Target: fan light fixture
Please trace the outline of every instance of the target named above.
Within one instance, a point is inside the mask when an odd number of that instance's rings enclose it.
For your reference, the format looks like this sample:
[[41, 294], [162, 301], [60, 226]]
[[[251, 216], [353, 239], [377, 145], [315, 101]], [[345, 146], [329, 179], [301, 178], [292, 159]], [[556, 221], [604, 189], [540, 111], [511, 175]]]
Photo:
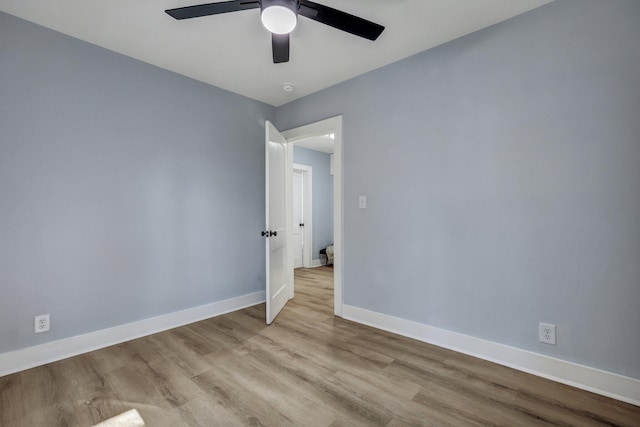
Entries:
[[217, 2], [182, 7], [164, 10], [167, 14], [177, 20], [189, 19], [259, 8], [261, 12], [261, 20], [265, 28], [271, 32], [271, 47], [274, 65], [288, 62], [290, 54], [290, 32], [296, 27], [298, 15], [359, 37], [373, 41], [378, 38], [385, 28], [378, 24], [333, 8], [315, 2], [311, 0], [222, 0]]
[[261, 19], [264, 27], [272, 33], [277, 34], [288, 34], [294, 29], [297, 23], [297, 12], [296, 14], [297, 5], [296, 1], [278, 0], [263, 0], [262, 3]]

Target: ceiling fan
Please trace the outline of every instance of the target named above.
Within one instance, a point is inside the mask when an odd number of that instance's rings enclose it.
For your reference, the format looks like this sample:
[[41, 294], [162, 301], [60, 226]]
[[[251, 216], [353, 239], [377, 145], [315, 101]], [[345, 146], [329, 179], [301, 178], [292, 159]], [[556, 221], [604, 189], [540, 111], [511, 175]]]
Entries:
[[166, 10], [167, 14], [178, 20], [200, 17], [257, 8], [261, 8], [261, 19], [263, 24], [272, 34], [272, 51], [274, 63], [283, 63], [289, 61], [290, 40], [290, 32], [296, 27], [298, 15], [300, 15], [335, 28], [374, 41], [382, 33], [385, 27], [364, 19], [330, 7], [306, 0], [232, 0], [227, 1], [190, 6]]

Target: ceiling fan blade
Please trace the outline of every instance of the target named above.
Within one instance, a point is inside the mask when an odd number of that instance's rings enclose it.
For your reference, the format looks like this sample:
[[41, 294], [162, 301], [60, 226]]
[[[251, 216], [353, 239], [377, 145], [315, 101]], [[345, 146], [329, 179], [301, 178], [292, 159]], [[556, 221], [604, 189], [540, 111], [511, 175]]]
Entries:
[[257, 8], [261, 7], [259, 0], [232, 0], [221, 2], [204, 4], [165, 10], [166, 13], [178, 20], [193, 18], [231, 12]]
[[324, 6], [308, 0], [299, 0], [300, 6], [298, 12], [301, 15], [311, 19], [355, 35], [371, 40], [376, 40], [380, 34], [384, 31], [385, 27], [367, 20], [327, 6]]
[[278, 34], [272, 33], [272, 44], [273, 62], [277, 64], [278, 63], [284, 63], [289, 61], [290, 43], [290, 34]]

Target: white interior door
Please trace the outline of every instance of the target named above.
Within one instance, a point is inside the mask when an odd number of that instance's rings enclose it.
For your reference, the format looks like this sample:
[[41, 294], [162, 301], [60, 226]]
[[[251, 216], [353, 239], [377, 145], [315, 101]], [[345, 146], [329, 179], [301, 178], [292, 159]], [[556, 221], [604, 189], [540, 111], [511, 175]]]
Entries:
[[299, 268], [303, 266], [303, 261], [304, 229], [304, 216], [303, 211], [304, 193], [304, 174], [299, 171], [293, 171], [293, 221], [292, 225], [293, 235], [293, 264], [294, 268]]
[[265, 158], [266, 204], [265, 208], [266, 218], [266, 227], [262, 234], [266, 236], [266, 323], [270, 325], [275, 318], [285, 305], [289, 298], [288, 249], [288, 243], [286, 224], [286, 140], [268, 120], [265, 125]]

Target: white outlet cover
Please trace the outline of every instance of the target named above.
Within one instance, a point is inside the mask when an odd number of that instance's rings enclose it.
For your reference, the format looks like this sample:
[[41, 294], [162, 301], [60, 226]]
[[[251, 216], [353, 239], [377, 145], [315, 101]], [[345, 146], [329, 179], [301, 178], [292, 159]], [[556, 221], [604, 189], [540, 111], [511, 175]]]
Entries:
[[50, 331], [50, 317], [49, 313], [44, 315], [40, 315], [35, 317], [34, 320], [34, 333], [40, 333]]
[[556, 345], [556, 326], [552, 324], [544, 323], [539, 323], [539, 341], [543, 343], [552, 345]]

